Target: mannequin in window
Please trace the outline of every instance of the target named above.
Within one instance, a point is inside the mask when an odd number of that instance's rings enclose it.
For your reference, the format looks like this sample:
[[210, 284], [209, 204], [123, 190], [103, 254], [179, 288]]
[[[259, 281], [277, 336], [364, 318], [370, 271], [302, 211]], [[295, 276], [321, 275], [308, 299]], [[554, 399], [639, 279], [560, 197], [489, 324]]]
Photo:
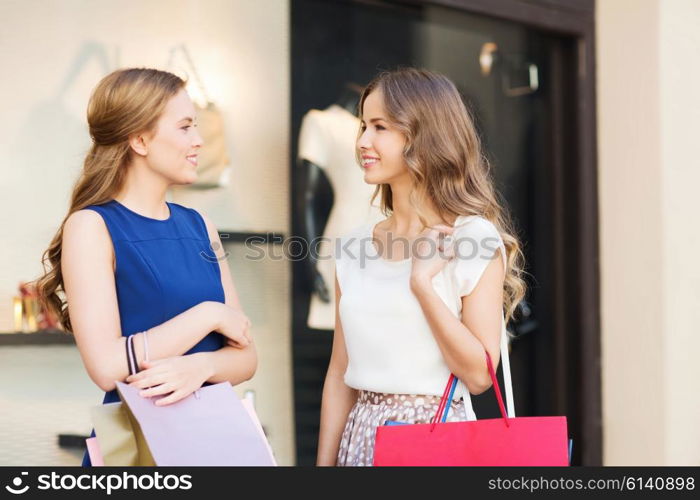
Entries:
[[[309, 110], [303, 118], [300, 132], [297, 165], [299, 178], [298, 187], [298, 213], [301, 219], [301, 235], [312, 245], [305, 264], [306, 281], [310, 284], [312, 293], [307, 324], [311, 329], [331, 330], [335, 327], [333, 242], [337, 237], [358, 226], [382, 218], [378, 208], [370, 206], [370, 201], [375, 188], [364, 182], [361, 170], [355, 159], [355, 143], [360, 123], [356, 115], [358, 100], [362, 89], [358, 84], [347, 83], [336, 101], [324, 110]], [[332, 190], [332, 202], [328, 200], [328, 184]], [[323, 239], [320, 245], [315, 243], [322, 235]]]

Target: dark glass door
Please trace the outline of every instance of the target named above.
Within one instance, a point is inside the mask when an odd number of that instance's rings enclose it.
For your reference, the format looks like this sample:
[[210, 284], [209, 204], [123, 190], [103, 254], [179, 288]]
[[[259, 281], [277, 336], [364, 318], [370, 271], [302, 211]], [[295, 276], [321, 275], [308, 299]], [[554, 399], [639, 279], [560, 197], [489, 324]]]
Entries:
[[[561, 191], [554, 165], [568, 154], [566, 134], [554, 127], [559, 125], [571, 72], [566, 55], [572, 48], [566, 41], [516, 24], [434, 5], [403, 5], [392, 2], [368, 2], [295, 0], [292, 4], [292, 144], [296, 145], [301, 118], [310, 108], [323, 109], [332, 103], [346, 82], [365, 84], [380, 70], [403, 65], [417, 66], [444, 73], [456, 83], [475, 119], [495, 176], [496, 185], [511, 213], [524, 249], [529, 290], [519, 318], [508, 327], [518, 338], [512, 343], [511, 359], [517, 415], [568, 415], [571, 403], [565, 395], [575, 388], [566, 368], [576, 361], [576, 353], [567, 351], [566, 328], [557, 292], [557, 263], [563, 215], [557, 197]], [[300, 263], [293, 264], [293, 328], [298, 464], [313, 464], [316, 450], [321, 389], [330, 352], [331, 332], [310, 331], [305, 325], [308, 306], [308, 285], [300, 274]], [[498, 416], [493, 390], [474, 398], [475, 411], [480, 418]], [[571, 435], [577, 440], [576, 422], [570, 419]], [[292, 219], [292, 232], [297, 235], [298, 220]], [[296, 179], [292, 169], [291, 183]]]

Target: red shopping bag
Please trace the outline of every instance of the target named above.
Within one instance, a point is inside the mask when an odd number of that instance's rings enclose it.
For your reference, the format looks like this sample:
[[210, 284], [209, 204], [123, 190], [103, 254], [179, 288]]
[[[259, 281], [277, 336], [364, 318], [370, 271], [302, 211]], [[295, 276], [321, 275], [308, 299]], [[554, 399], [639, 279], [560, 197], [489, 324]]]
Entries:
[[487, 364], [497, 398], [502, 418], [457, 422], [444, 422], [449, 408], [447, 401], [451, 400], [457, 380], [452, 374], [448, 383], [435, 416], [429, 424], [386, 425], [377, 427], [374, 457], [374, 466], [565, 466], [569, 465], [567, 425], [566, 417], [508, 417], [490, 357], [486, 352]]

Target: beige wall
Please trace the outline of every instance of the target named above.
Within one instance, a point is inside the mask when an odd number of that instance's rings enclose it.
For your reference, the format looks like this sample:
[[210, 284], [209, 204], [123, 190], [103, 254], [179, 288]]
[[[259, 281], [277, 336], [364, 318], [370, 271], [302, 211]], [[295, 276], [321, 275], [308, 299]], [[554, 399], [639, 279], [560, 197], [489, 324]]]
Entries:
[[663, 174], [661, 186], [662, 198], [664, 274], [663, 279], [664, 329], [665, 347], [663, 351], [665, 393], [660, 403], [664, 406], [666, 439], [665, 462], [669, 464], [687, 464], [700, 465], [700, 401], [700, 330], [698, 320], [700, 312], [700, 268], [694, 261], [700, 254], [700, 210], [698, 206], [700, 179], [700, 155], [697, 148], [700, 131], [700, 3], [696, 0], [660, 1], [661, 107], [662, 140], [661, 147]]
[[[204, 210], [221, 229], [288, 232], [289, 0], [265, 0], [265, 8], [250, 0], [130, 0], [62, 0], [56, 3], [37, 0], [3, 0], [0, 4], [0, 65], [3, 69], [0, 130], [0, 222], [2, 229], [0, 252], [0, 331], [12, 330], [11, 299], [20, 280], [33, 280], [40, 271], [39, 259], [66, 212], [69, 194], [89, 143], [84, 115], [90, 91], [102, 76], [117, 66], [165, 67], [170, 46], [186, 42], [209, 91], [224, 113], [233, 168], [231, 186], [217, 191], [179, 197], [175, 200]], [[281, 464], [293, 464], [294, 458], [288, 265], [284, 262], [245, 262], [240, 248], [231, 248], [230, 266], [244, 307], [252, 319], [261, 363], [255, 378], [238, 389], [254, 389], [259, 415], [270, 434], [273, 448]], [[89, 45], [104, 48], [106, 62], [91, 57], [78, 71], [79, 55]], [[59, 91], [70, 73], [76, 74], [64, 92]]]
[[695, 203], [700, 176], [699, 162], [693, 148], [700, 121], [700, 99], [697, 94], [700, 75], [696, 54], [700, 53], [700, 4], [693, 0], [616, 0], [597, 2], [597, 67], [602, 323], [604, 464], [610, 465], [700, 464], [700, 394], [698, 387], [700, 364], [690, 359], [700, 353], [700, 336], [691, 321], [700, 309], [700, 297], [697, 287], [700, 274], [691, 257], [700, 253]]

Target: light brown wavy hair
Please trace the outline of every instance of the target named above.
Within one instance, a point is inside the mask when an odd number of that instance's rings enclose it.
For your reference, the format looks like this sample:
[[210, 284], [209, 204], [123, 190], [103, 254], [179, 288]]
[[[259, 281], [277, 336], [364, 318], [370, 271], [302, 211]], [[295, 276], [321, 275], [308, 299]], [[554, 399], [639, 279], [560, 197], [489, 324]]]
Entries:
[[[499, 232], [504, 243], [507, 258], [504, 288], [504, 308], [506, 322], [511, 319], [526, 290], [523, 274], [524, 257], [509, 214], [495, 189], [489, 162], [484, 154], [473, 120], [453, 82], [444, 75], [421, 69], [402, 68], [395, 70], [382, 72], [372, 80], [362, 92], [359, 103], [359, 115], [361, 119], [364, 103], [368, 95], [375, 91], [380, 91], [388, 120], [407, 138], [403, 153], [412, 181], [411, 202], [425, 227], [427, 224], [423, 208], [432, 205], [445, 222], [458, 216], [478, 215], [492, 222]], [[380, 195], [380, 209], [387, 216], [393, 212], [392, 190], [389, 184], [381, 184], [376, 187], [372, 202]]]
[[122, 189], [126, 176], [126, 170], [132, 159], [132, 151], [128, 139], [135, 134], [155, 133], [156, 125], [168, 101], [186, 86], [186, 81], [171, 73], [150, 68], [129, 68], [115, 71], [103, 78], [92, 92], [87, 109], [87, 120], [92, 144], [84, 160], [82, 172], [73, 189], [69, 209], [52, 241], [42, 257], [44, 273], [35, 283], [39, 298], [45, 308], [57, 316], [63, 328], [68, 331], [72, 329], [68, 311], [61, 268], [61, 258], [63, 230], [66, 221], [70, 215], [90, 205], [100, 205], [109, 201]]

